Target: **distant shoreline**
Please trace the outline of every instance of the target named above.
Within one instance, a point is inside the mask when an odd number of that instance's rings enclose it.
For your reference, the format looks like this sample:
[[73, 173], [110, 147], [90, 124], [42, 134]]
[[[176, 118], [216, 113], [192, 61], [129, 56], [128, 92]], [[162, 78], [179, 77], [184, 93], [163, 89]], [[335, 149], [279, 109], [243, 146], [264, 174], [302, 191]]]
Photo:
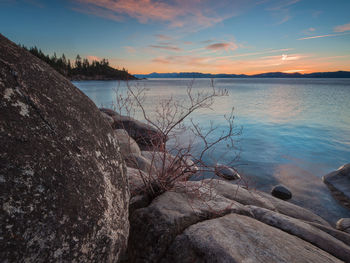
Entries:
[[145, 79], [152, 78], [304, 78], [302, 79], [309, 78], [350, 78], [350, 71], [337, 71], [335, 72], [319, 72], [304, 74], [298, 73], [294, 73], [272, 72], [252, 75], [240, 74], [217, 74], [203, 73], [191, 72], [169, 73], [161, 73], [139, 74], [134, 74], [135, 77], [140, 79], [147, 78]]

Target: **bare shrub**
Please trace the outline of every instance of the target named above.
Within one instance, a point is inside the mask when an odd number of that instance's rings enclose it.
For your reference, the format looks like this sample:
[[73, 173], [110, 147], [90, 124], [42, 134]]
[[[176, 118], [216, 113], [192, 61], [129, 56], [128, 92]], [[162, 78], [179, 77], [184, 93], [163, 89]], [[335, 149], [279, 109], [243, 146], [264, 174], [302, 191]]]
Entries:
[[[128, 83], [125, 91], [119, 86], [115, 91], [116, 99], [114, 110], [126, 118], [135, 117], [136, 113], [140, 113], [145, 122], [157, 131], [150, 134], [144, 134], [148, 143], [148, 151], [142, 151], [143, 156], [151, 162], [147, 167], [141, 167], [140, 162], [136, 156], [126, 156], [128, 163], [139, 170], [144, 192], [153, 197], [173, 188], [178, 181], [185, 182], [190, 179], [198, 180], [205, 174], [214, 174], [217, 163], [217, 159], [222, 157], [214, 154], [216, 146], [226, 147], [225, 156], [232, 155], [231, 160], [224, 165], [232, 168], [239, 155], [235, 154], [235, 143], [234, 138], [241, 133], [241, 129], [237, 129], [234, 125], [233, 107], [228, 115], [224, 115], [225, 125], [217, 125], [211, 120], [208, 127], [203, 127], [192, 116], [194, 112], [206, 109], [212, 110], [215, 98], [228, 96], [228, 91], [224, 89], [216, 89], [212, 79], [209, 90], [198, 90], [193, 88], [193, 80], [189, 84], [186, 91], [186, 99], [175, 99], [173, 96], [160, 100], [151, 112], [144, 107], [147, 99], [147, 90], [139, 85], [132, 86]], [[182, 139], [187, 138], [185, 143]], [[134, 138], [137, 142], [139, 138]], [[210, 159], [210, 162], [204, 160]]]

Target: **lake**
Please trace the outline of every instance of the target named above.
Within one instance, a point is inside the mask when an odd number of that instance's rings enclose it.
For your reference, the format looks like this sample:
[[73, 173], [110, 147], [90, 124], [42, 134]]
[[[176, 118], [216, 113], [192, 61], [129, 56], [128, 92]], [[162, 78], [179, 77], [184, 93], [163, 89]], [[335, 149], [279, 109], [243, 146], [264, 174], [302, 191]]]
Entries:
[[[237, 169], [249, 183], [249, 187], [269, 192], [275, 184], [284, 184], [293, 192], [292, 202], [310, 209], [332, 223], [343, 217], [350, 217], [350, 211], [343, 207], [333, 198], [328, 189], [322, 182], [322, 176], [336, 169], [343, 164], [350, 162], [350, 79], [214, 79], [215, 88], [224, 88], [228, 90], [229, 96], [217, 98], [211, 110], [207, 109], [194, 114], [193, 118], [203, 126], [207, 128], [210, 120], [215, 121], [219, 126], [224, 124], [223, 115], [228, 113], [234, 105], [235, 124], [238, 129], [242, 128], [242, 134], [236, 137], [236, 146], [239, 159], [236, 163]], [[182, 100], [186, 98], [186, 90], [192, 79], [150, 79], [133, 82], [129, 82], [130, 85], [138, 85], [147, 89], [148, 99], [145, 103], [146, 110], [152, 112], [159, 101], [170, 96]], [[115, 99], [115, 90], [118, 86], [125, 90], [126, 83], [117, 81], [81, 81], [73, 83], [95, 102], [97, 106], [111, 107]], [[193, 83], [193, 91], [210, 89], [210, 79], [196, 79]], [[215, 152], [223, 163], [233, 156], [226, 156], [224, 147], [218, 147]]]

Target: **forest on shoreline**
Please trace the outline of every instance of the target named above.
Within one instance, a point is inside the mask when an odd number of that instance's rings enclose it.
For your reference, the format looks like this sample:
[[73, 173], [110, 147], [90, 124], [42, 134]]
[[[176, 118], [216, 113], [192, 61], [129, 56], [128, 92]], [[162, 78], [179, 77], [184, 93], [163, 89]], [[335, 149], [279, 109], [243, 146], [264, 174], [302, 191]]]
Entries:
[[53, 68], [64, 76], [72, 80], [136, 80], [137, 78], [130, 74], [127, 69], [123, 68], [121, 70], [111, 67], [108, 60], [104, 58], [99, 61], [98, 60], [94, 60], [90, 62], [87, 58], [83, 58], [78, 54], [73, 63], [69, 58], [68, 60], [64, 54], [60, 57], [58, 57], [55, 52], [52, 56], [44, 54], [40, 48], [39, 50], [36, 46], [34, 47], [28, 48], [22, 45], [22, 47], [28, 51], [35, 56], [42, 60], [48, 64]]

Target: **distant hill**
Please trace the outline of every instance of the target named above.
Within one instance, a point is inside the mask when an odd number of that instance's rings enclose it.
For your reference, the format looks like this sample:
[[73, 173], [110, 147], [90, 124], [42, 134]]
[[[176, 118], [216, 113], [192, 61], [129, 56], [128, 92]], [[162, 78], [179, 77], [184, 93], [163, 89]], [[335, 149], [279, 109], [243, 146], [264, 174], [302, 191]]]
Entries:
[[350, 78], [350, 71], [338, 71], [336, 72], [321, 72], [304, 74], [298, 73], [294, 73], [272, 72], [252, 75], [238, 74], [215, 74], [192, 72], [168, 73], [161, 73], [139, 74], [134, 75], [138, 78]]
[[116, 69], [110, 66], [107, 59], [103, 59], [99, 61], [95, 60], [91, 62], [86, 58], [81, 58], [78, 54], [73, 64], [68, 58], [67, 60], [64, 54], [60, 57], [56, 57], [56, 53], [52, 56], [46, 55], [39, 49], [37, 47], [27, 48], [25, 46], [21, 46], [25, 49], [48, 64], [57, 71], [63, 75], [71, 80], [136, 80], [136, 77], [128, 73], [128, 72], [124, 67], [122, 70]]

